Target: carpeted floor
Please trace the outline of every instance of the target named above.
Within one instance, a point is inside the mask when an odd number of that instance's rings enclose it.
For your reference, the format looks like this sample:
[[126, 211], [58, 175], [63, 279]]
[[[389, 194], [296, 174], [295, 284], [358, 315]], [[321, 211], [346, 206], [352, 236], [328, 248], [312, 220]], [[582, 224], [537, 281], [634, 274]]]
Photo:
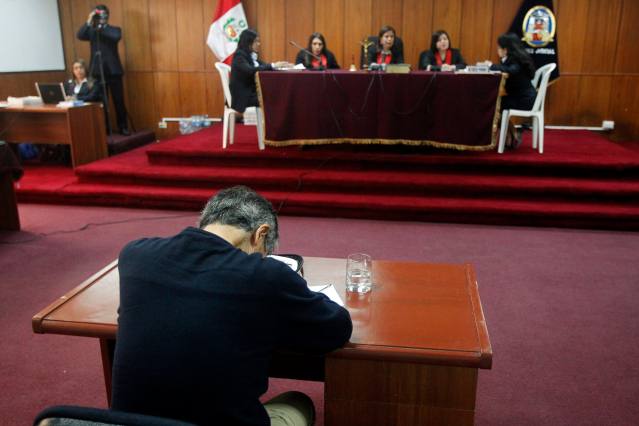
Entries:
[[233, 184], [247, 184], [259, 190], [274, 203], [282, 214], [317, 216], [494, 224], [561, 226], [606, 229], [639, 229], [639, 151], [633, 142], [615, 143], [600, 134], [584, 131], [546, 131], [546, 150], [542, 156], [530, 147], [530, 131], [525, 134], [523, 147], [500, 155], [495, 152], [466, 152], [439, 150], [426, 147], [341, 145], [257, 149], [255, 127], [238, 125], [235, 144], [224, 151], [221, 147], [221, 126], [217, 125], [199, 132], [154, 144], [71, 170], [60, 167], [27, 167], [18, 191], [19, 201], [70, 204], [162, 208], [197, 210], [212, 191]]
[[[281, 251], [311, 256], [342, 257], [354, 251], [367, 251], [376, 259], [392, 259], [442, 263], [472, 263], [476, 269], [483, 306], [494, 354], [492, 370], [480, 371], [476, 421], [477, 425], [634, 425], [639, 415], [639, 322], [638, 254], [639, 234], [627, 232], [447, 224], [318, 218], [285, 216], [281, 218]], [[172, 234], [197, 221], [195, 212], [157, 211], [136, 209], [20, 204], [23, 232], [0, 232], [0, 384], [0, 425], [28, 425], [36, 412], [49, 405], [66, 403], [94, 406], [106, 406], [97, 340], [31, 333], [31, 316], [115, 258], [125, 242], [143, 236]], [[273, 381], [268, 396], [292, 386], [310, 393], [318, 406], [322, 405], [322, 384]]]

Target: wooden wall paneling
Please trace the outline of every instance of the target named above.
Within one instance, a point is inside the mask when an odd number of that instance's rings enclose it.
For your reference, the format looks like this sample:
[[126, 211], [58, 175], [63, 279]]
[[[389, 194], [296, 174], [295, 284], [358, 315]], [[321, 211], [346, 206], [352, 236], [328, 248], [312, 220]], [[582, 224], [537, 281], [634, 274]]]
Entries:
[[620, 73], [639, 73], [639, 43], [637, 43], [636, 25], [639, 20], [639, 2], [635, 0], [624, 0], [623, 3], [621, 22], [618, 33], [618, 39], [615, 66], [615, 72]]
[[151, 71], [153, 67], [152, 53], [150, 40], [149, 19], [149, 4], [148, 0], [139, 0], [133, 1], [123, 2], [124, 11], [123, 38], [126, 45], [126, 57], [121, 58], [126, 64], [126, 71]]
[[315, 1], [315, 30], [323, 33], [331, 50], [335, 55], [337, 60], [341, 67], [346, 67], [350, 66], [350, 58], [346, 59], [344, 53], [344, 27], [345, 23], [344, 10], [344, 0], [324, 0], [322, 1]]
[[152, 72], [144, 71], [128, 71], [126, 77], [126, 86], [128, 95], [127, 105], [127, 109], [136, 129], [151, 129], [155, 130], [158, 121], [156, 109], [154, 76]]
[[372, 16], [373, 30], [373, 35], [377, 35], [381, 27], [385, 25], [389, 25], [395, 28], [398, 34], [403, 40], [405, 31], [402, 27], [403, 18], [402, 17], [403, 13], [402, 0], [373, 0]]
[[207, 108], [206, 93], [206, 86], [205, 79], [206, 73], [202, 72], [180, 72], [179, 75], [180, 99], [181, 115], [187, 117], [194, 115], [201, 115], [206, 114]]
[[617, 76], [613, 79], [611, 99], [608, 117], [615, 120], [614, 140], [628, 140], [632, 139], [637, 140], [639, 137], [639, 120], [636, 119], [639, 117], [639, 75], [627, 76]]
[[58, 0], [58, 8], [60, 16], [61, 27], [65, 60], [65, 67], [68, 71], [72, 66], [72, 64], [75, 59], [75, 47], [74, 42], [76, 34], [73, 28], [73, 22], [71, 4], [70, 2]]
[[150, 40], [152, 55], [152, 62], [154, 71], [176, 71], [178, 68], [177, 53], [177, 36], [176, 9], [176, 0], [149, 0], [149, 18]]
[[460, 40], [462, 8], [462, 0], [452, 0], [448, 1], [435, 1], [433, 9], [433, 32], [442, 29], [447, 31], [456, 44]]
[[561, 0], [556, 2], [555, 10], [557, 21], [557, 31], [560, 73], [581, 73], [586, 52], [590, 50], [589, 44], [586, 40], [586, 34], [590, 32], [586, 25], [588, 18], [589, 2], [581, 0]]
[[372, 25], [372, 0], [347, 0], [344, 4], [344, 21], [343, 62], [340, 62], [340, 66], [348, 69], [354, 58], [354, 62], [359, 69], [361, 47], [359, 42], [368, 36], [374, 33]]
[[212, 24], [215, 10], [216, 9], [217, 1], [211, 0], [204, 0], [202, 3], [202, 24], [204, 32], [203, 35], [204, 39], [203, 43], [204, 61], [204, 69], [207, 71], [214, 71], [217, 73], [214, 63], [218, 61], [218, 60], [206, 43], [206, 40], [208, 36], [210, 25]]
[[[286, 53], [285, 58], [290, 62], [294, 63], [297, 54], [300, 50], [289, 43], [291, 40], [306, 48], [308, 42], [308, 38], [311, 33], [316, 31], [315, 26], [314, 10], [315, 4], [315, 0], [287, 0], [285, 5], [286, 35]], [[333, 52], [333, 44], [334, 40], [328, 39], [326, 34], [324, 34], [327, 42], [327, 48]]]
[[578, 116], [577, 124], [587, 126], [600, 126], [603, 119], [609, 119], [608, 114], [613, 77], [609, 76], [591, 76], [583, 75], [580, 80], [578, 99], [576, 105], [576, 109], [573, 105], [573, 113]]
[[462, 9], [462, 14], [461, 35], [459, 41], [453, 40], [459, 46], [463, 45], [464, 48], [462, 54], [467, 63], [471, 64], [488, 59], [490, 56], [491, 47], [494, 43], [491, 39], [491, 34], [487, 29], [492, 27], [492, 13], [494, 5], [492, 0], [463, 0]]
[[206, 42], [202, 18], [202, 0], [176, 0], [177, 45], [178, 69], [182, 71], [204, 71], [204, 63]]
[[268, 1], [259, 1], [257, 4], [258, 17], [257, 22], [257, 29], [261, 39], [260, 58], [267, 62], [274, 62], [284, 60], [286, 55], [286, 33], [285, 10], [285, 0], [270, 0]]
[[242, 0], [242, 4], [248, 23], [251, 28], [256, 28], [258, 24], [258, 15], [257, 6], [258, 0]]
[[[156, 107], [157, 121], [166, 117], [181, 117], [180, 98], [180, 90], [179, 73], [175, 72], [156, 72], [154, 75], [154, 96]], [[156, 129], [159, 138], [164, 138], [169, 137], [178, 133], [178, 129], [177, 124], [172, 124], [169, 129]]]
[[204, 78], [205, 78], [206, 96], [205, 95], [206, 103], [206, 113], [211, 117], [216, 117], [223, 118], [224, 102], [224, 98], [219, 74], [216, 70], [215, 72], [206, 72]]
[[81, 26], [85, 24], [94, 4], [86, 0], [70, 0], [71, 8], [72, 27], [71, 31], [74, 39], [73, 50], [75, 55], [74, 59], [84, 59], [88, 65], [91, 61], [90, 48], [90, 43], [87, 41], [82, 41], [76, 38], [77, 33]]
[[587, 29], [586, 36], [584, 40], [585, 48], [582, 71], [586, 73], [609, 73], [614, 72], [616, 47], [619, 26], [621, 21], [621, 0], [590, 0], [587, 21], [585, 25]]
[[577, 125], [577, 115], [575, 111], [577, 107], [575, 103], [578, 98], [580, 83], [580, 76], [570, 75], [572, 76], [562, 76], [554, 83], [548, 87], [547, 97], [545, 104], [545, 120], [548, 125]]
[[37, 96], [37, 92], [35, 86], [35, 82], [61, 82], [68, 79], [66, 72], [60, 71], [54, 72], [36, 72], [14, 73], [0, 73], [0, 99], [5, 101], [7, 97]]
[[521, 4], [521, 1], [503, 0], [493, 0], [493, 16], [491, 28], [492, 28], [490, 40], [491, 40], [488, 56], [482, 59], [489, 59], [494, 62], [498, 62], [499, 58], [496, 51], [497, 47], [497, 41], [498, 36], [508, 31], [517, 12]]
[[413, 65], [413, 69], [418, 69], [419, 54], [423, 51], [429, 49], [431, 37], [433, 31], [432, 24], [432, 20], [433, 0], [403, 0], [402, 37], [404, 41], [404, 52], [405, 62]]

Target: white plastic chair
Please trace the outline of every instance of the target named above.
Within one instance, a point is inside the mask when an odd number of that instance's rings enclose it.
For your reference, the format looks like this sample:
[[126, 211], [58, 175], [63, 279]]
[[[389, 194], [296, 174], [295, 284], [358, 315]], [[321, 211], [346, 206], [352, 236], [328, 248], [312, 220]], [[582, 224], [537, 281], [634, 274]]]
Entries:
[[[229, 84], [229, 76], [231, 69], [230, 65], [220, 62], [216, 62], [215, 66], [220, 75], [225, 101], [223, 120], [223, 149], [226, 149], [228, 143], [233, 145], [234, 139], [234, 135], [236, 116], [242, 114], [232, 108], [232, 99]], [[262, 134], [262, 126], [263, 120], [261, 108], [256, 108], [258, 141], [259, 150], [264, 150], [264, 138]]]
[[543, 154], [544, 131], [544, 110], [545, 98], [549, 79], [552, 72], [556, 67], [556, 63], [550, 63], [539, 68], [531, 82], [536, 89], [537, 93], [534, 104], [531, 110], [518, 110], [514, 109], [508, 110], [503, 110], [502, 115], [501, 126], [498, 150], [500, 154], [504, 152], [507, 131], [510, 118], [514, 116], [532, 118], [533, 126], [533, 132], [532, 145], [534, 150], [538, 147], [539, 154]]

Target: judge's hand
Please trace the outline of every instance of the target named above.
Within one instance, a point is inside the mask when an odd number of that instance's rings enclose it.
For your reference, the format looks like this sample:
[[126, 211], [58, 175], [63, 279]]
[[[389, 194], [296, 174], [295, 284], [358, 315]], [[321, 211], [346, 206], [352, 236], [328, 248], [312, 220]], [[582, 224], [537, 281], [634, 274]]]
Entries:
[[442, 63], [441, 70], [442, 71], [455, 71], [456, 68], [455, 65], [443, 64]]
[[289, 68], [293, 68], [294, 66], [295, 65], [287, 61], [279, 61], [274, 63], [273, 64], [274, 68], [276, 69]]
[[487, 61], [479, 62], [476, 64], [479, 66], [485, 66], [489, 67], [492, 66], [492, 62], [489, 60], [485, 60]]

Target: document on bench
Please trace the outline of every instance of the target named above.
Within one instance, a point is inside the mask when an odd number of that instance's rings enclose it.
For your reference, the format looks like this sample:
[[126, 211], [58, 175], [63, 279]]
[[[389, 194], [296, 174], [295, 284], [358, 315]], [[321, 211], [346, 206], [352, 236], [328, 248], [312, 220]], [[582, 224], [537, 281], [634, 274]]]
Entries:
[[325, 285], [308, 285], [309, 289], [316, 292], [322, 293], [329, 297], [329, 299], [333, 301], [341, 306], [345, 306], [343, 301], [337, 292], [335, 287], [331, 284], [327, 284]]

